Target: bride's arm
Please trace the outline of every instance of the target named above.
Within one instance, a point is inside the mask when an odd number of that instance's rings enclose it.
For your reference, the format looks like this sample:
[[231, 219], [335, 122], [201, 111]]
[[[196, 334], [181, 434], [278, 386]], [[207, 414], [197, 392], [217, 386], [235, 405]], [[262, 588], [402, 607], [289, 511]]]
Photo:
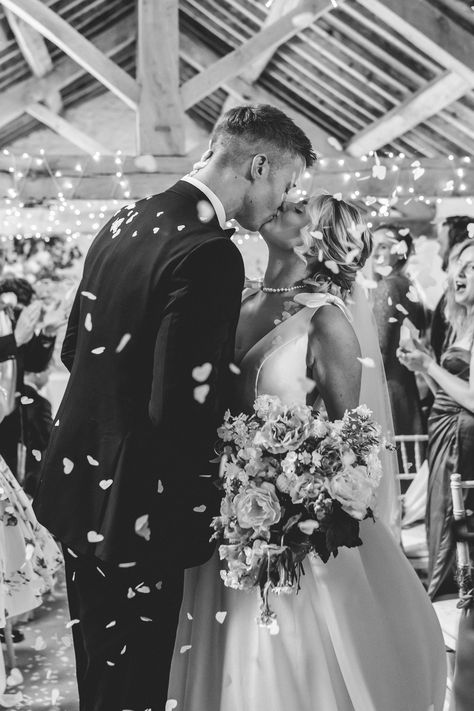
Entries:
[[311, 353], [313, 377], [325, 404], [328, 415], [331, 420], [341, 418], [346, 410], [357, 407], [359, 403], [362, 367], [358, 359], [361, 355], [358, 340], [352, 327], [340, 309], [332, 305], [326, 305], [318, 310], [312, 318], [312, 327], [309, 339], [309, 345]]

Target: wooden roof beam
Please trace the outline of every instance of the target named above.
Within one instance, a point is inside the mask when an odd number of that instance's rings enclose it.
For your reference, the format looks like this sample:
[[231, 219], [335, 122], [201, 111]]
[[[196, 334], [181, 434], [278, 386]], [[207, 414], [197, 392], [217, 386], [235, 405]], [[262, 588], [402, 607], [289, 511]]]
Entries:
[[[246, 103], [264, 103], [271, 104], [279, 108], [292, 118], [305, 133], [311, 141], [317, 153], [326, 156], [336, 155], [341, 156], [340, 152], [334, 146], [331, 141], [333, 137], [327, 132], [302, 114], [261, 87], [250, 84], [239, 77], [235, 77], [223, 82], [223, 88], [231, 94], [237, 104]], [[200, 41], [182, 34], [180, 46], [180, 53], [183, 59], [192, 66], [202, 72], [208, 67], [216, 63], [219, 59], [219, 55]], [[193, 158], [198, 156], [198, 151], [193, 151]], [[208, 147], [203, 145], [203, 150]]]
[[229, 80], [234, 78], [266, 53], [275, 49], [327, 12], [333, 4], [330, 0], [302, 0], [295, 8], [287, 12], [277, 20], [260, 31], [233, 51], [221, 58], [217, 62], [182, 85], [181, 92], [184, 108], [188, 109], [210, 94]]
[[137, 73], [140, 90], [137, 118], [137, 145], [139, 154], [183, 154], [185, 144], [184, 117], [179, 88], [179, 45], [178, 0], [138, 0], [138, 26]]
[[[44, 37], [6, 7], [4, 9], [7, 18], [11, 29], [17, 41], [19, 47], [34, 76], [39, 77], [43, 77], [52, 70], [53, 65]], [[62, 105], [62, 100], [59, 90], [52, 90], [45, 100], [50, 109], [57, 112], [61, 111]]]
[[49, 40], [55, 44], [135, 111], [139, 102], [139, 87], [134, 79], [104, 54], [91, 42], [78, 32], [62, 18], [39, 0], [0, 0], [4, 7], [10, 10]]
[[370, 0], [357, 0], [359, 4], [363, 6], [420, 50], [452, 72], [461, 75], [472, 87], [474, 83], [474, 53], [472, 49], [473, 42], [472, 33], [450, 20], [448, 16], [435, 8], [428, 0]]
[[466, 94], [470, 87], [464, 78], [449, 72], [445, 72], [390, 111], [353, 136], [346, 145], [346, 152], [352, 156], [362, 156], [372, 150], [376, 150], [398, 138], [450, 105]]

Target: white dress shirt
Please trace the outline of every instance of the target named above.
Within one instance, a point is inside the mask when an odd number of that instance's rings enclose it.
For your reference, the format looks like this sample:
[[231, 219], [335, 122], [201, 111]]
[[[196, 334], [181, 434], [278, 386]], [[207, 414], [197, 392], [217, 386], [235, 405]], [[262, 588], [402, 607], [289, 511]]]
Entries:
[[226, 223], [227, 221], [224, 207], [221, 201], [215, 193], [206, 185], [203, 182], [192, 176], [187, 175], [180, 179], [193, 185], [197, 188], [207, 197], [213, 208], [217, 217], [221, 229], [226, 229]]

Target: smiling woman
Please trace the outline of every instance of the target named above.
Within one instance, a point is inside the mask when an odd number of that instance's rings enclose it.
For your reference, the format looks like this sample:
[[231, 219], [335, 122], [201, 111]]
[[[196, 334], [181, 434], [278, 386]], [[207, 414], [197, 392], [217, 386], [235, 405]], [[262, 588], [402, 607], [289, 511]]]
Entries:
[[[439, 366], [428, 353], [418, 350], [398, 353], [401, 362], [412, 371], [421, 372], [434, 392], [435, 396], [428, 424], [429, 444], [428, 449], [429, 471], [427, 510], [426, 518], [429, 550], [429, 594], [433, 598], [455, 589], [454, 573], [455, 545], [451, 529], [452, 517], [452, 506], [449, 486], [451, 474], [457, 472], [464, 479], [472, 479], [472, 462], [474, 458], [474, 358], [473, 353], [474, 327], [474, 245], [471, 240], [467, 240], [454, 249], [450, 259], [446, 309], [447, 320], [453, 327], [452, 341], [442, 354]], [[466, 503], [467, 508], [474, 509], [474, 496], [470, 491]]]

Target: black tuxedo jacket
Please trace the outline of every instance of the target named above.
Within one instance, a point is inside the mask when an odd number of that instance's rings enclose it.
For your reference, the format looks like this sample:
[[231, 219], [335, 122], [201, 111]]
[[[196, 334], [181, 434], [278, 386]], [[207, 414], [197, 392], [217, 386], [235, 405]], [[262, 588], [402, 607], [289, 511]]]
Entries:
[[[52, 426], [52, 409], [49, 400], [42, 396], [37, 389], [25, 383], [23, 387], [23, 394], [26, 398], [22, 405], [23, 433], [23, 440], [26, 447], [26, 469], [23, 487], [27, 494], [34, 497], [38, 484], [41, 466], [40, 462], [48, 443]], [[41, 456], [37, 455], [38, 451]]]
[[96, 237], [87, 255], [83, 276], [71, 312], [61, 358], [72, 374], [53, 427], [34, 508], [40, 521], [62, 542], [74, 550], [114, 563], [174, 561], [183, 568], [203, 562], [211, 555], [209, 524], [218, 504], [217, 490], [210, 476], [216, 432], [228, 403], [235, 334], [244, 276], [242, 257], [227, 231], [220, 229], [216, 216], [205, 225], [198, 217], [197, 203], [206, 198], [197, 188], [181, 180], [169, 190], [121, 209]]

